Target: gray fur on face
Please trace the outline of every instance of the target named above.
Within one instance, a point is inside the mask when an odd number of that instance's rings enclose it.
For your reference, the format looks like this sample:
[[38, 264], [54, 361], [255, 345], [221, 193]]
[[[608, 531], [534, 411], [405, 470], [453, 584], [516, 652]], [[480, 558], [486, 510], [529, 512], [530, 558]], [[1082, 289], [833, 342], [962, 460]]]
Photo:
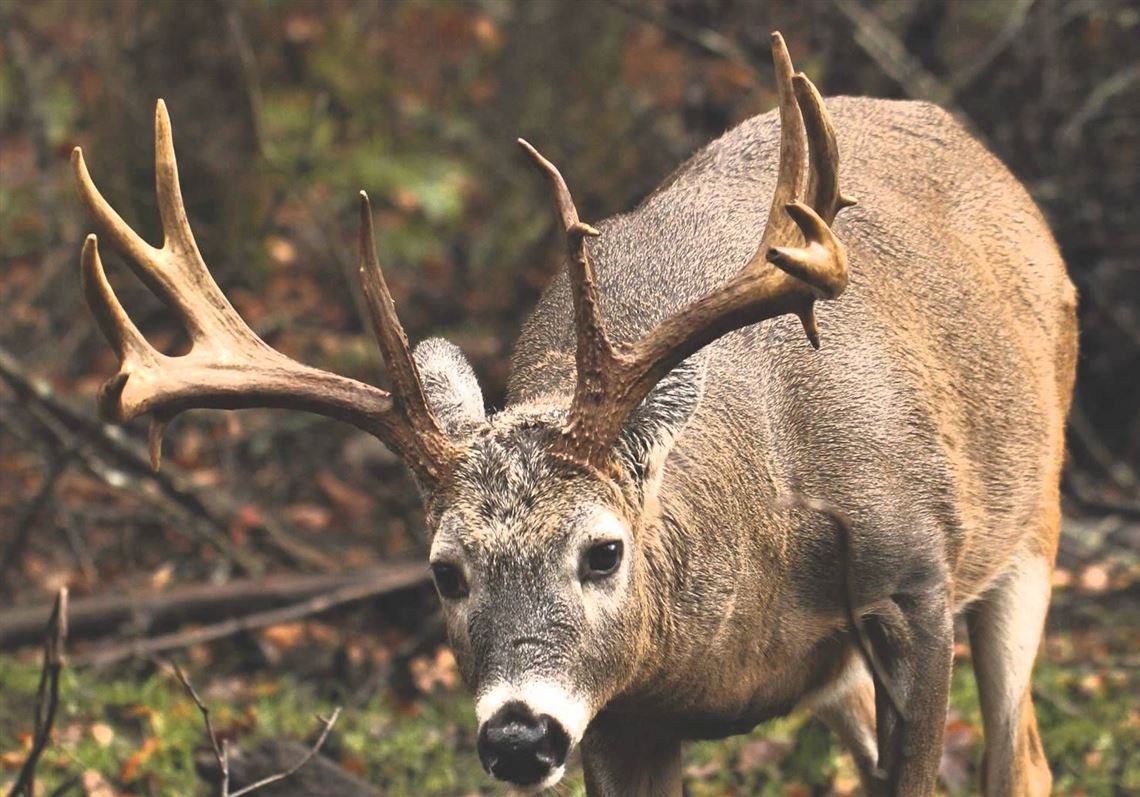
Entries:
[[413, 356], [421, 377], [428, 404], [448, 435], [458, 437], [485, 421], [483, 396], [474, 372], [466, 358], [457, 346], [441, 338], [430, 338], [416, 346]]

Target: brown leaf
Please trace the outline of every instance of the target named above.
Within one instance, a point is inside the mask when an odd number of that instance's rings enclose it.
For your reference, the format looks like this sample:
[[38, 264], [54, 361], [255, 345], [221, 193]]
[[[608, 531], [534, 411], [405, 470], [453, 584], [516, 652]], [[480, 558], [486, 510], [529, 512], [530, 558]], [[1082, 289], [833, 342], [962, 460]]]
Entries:
[[98, 746], [102, 748], [106, 748], [113, 742], [115, 734], [113, 728], [105, 723], [97, 722], [90, 727], [90, 734]]
[[1108, 587], [1110, 583], [1109, 572], [1107, 567], [1102, 564], [1094, 564], [1088, 566], [1081, 571], [1079, 582], [1080, 589], [1086, 592], [1100, 593], [1105, 591]]
[[288, 649], [297, 646], [303, 639], [305, 635], [304, 623], [297, 622], [272, 626], [262, 631], [260, 635], [262, 639], [281, 649]]
[[293, 523], [299, 526], [313, 530], [324, 530], [329, 526], [332, 520], [332, 513], [326, 508], [317, 504], [299, 503], [288, 506], [285, 510], [286, 517]]
[[121, 768], [119, 779], [125, 783], [130, 783], [137, 779], [140, 769], [159, 748], [159, 739], [153, 736], [147, 738], [140, 747], [128, 757]]
[[19, 769], [23, 764], [27, 756], [27, 752], [21, 749], [0, 752], [0, 767], [6, 770], [15, 771]]
[[118, 797], [117, 792], [111, 787], [100, 773], [94, 770], [87, 770], [82, 777], [82, 784], [87, 797]]

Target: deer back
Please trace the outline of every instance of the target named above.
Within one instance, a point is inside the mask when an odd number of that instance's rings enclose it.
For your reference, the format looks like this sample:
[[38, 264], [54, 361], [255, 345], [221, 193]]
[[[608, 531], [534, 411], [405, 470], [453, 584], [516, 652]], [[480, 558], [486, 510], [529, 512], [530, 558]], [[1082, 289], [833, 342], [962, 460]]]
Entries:
[[[781, 530], [775, 505], [780, 493], [803, 492], [835, 503], [880, 539], [873, 552], [884, 572], [907, 565], [915, 549], [936, 551], [962, 599], [980, 588], [1021, 545], [1050, 546], [1054, 541], [1030, 538], [1042, 508], [1042, 487], [1058, 464], [1075, 363], [1075, 292], [1041, 214], [1016, 178], [944, 111], [930, 104], [857, 98], [828, 99], [842, 160], [840, 182], [860, 203], [839, 215], [834, 228], [849, 250], [850, 285], [840, 300], [819, 305], [822, 350], [808, 348], [795, 318], [781, 317], [731, 333], [698, 354], [706, 370], [700, 406], [672, 451], [660, 496], [686, 530], [686, 546], [751, 544], [778, 563], [829, 561], [832, 537], [825, 529]], [[684, 304], [714, 289], [748, 259], [768, 214], [779, 155], [778, 115], [774, 111], [747, 121], [695, 155], [634, 211], [605, 220], [590, 245], [605, 315], [617, 340], [632, 340]], [[573, 384], [574, 323], [566, 275], [562, 272], [548, 288], [517, 344], [509, 390], [512, 403]], [[806, 601], [819, 590], [810, 572], [803, 587]]]

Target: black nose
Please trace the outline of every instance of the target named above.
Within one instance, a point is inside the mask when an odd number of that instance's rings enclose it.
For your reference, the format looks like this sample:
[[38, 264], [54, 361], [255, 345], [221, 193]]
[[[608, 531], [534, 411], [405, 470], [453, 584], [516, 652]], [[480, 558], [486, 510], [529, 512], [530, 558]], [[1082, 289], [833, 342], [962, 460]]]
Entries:
[[569, 736], [556, 720], [547, 715], [535, 716], [527, 706], [520, 702], [509, 702], [498, 710], [479, 730], [478, 751], [483, 766], [493, 776], [520, 786], [527, 786], [539, 783], [564, 762], [569, 748]]

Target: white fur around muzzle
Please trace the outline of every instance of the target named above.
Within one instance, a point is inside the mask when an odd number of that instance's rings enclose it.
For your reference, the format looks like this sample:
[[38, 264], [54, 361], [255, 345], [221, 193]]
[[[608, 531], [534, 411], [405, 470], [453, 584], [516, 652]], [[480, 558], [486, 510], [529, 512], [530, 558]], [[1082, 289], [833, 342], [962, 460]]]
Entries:
[[530, 681], [519, 683], [500, 683], [481, 691], [476, 703], [476, 715], [480, 727], [486, 722], [501, 708], [508, 703], [517, 701], [526, 705], [535, 716], [547, 715], [559, 723], [569, 736], [571, 749], [580, 742], [590, 718], [590, 710], [587, 702], [559, 685], [546, 681]]

